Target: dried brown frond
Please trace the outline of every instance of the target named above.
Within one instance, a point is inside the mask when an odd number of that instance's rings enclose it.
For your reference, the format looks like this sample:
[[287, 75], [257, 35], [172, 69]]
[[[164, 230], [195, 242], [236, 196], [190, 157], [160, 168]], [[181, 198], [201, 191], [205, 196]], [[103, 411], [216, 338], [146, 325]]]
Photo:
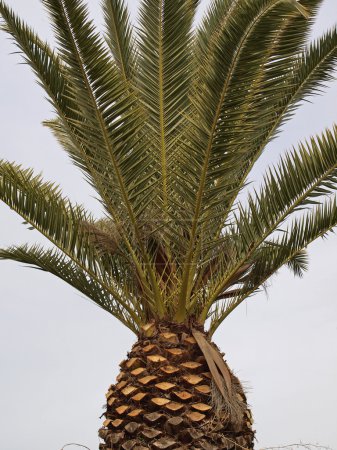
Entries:
[[87, 222], [83, 222], [82, 225], [83, 229], [88, 232], [91, 240], [94, 244], [98, 250], [104, 254], [115, 254], [119, 247], [121, 239], [119, 231], [117, 226], [112, 220], [107, 218], [103, 218], [91, 223]]

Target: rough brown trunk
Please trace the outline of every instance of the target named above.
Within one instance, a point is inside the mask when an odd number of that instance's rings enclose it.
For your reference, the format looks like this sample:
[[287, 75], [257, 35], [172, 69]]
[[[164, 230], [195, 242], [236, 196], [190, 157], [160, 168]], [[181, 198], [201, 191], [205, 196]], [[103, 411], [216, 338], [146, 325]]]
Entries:
[[224, 385], [222, 391], [226, 390], [226, 395], [221, 394], [214, 381], [205, 358], [192, 333], [192, 329], [182, 325], [167, 324], [149, 326], [139, 338], [129, 354], [127, 359], [121, 363], [121, 371], [117, 378], [117, 384], [111, 385], [107, 394], [107, 408], [105, 414], [106, 419], [98, 434], [105, 443], [100, 444], [100, 450], [116, 449], [131, 450], [161, 449], [220, 450], [253, 449], [254, 441], [251, 413], [247, 406], [246, 397], [239, 381], [229, 370], [230, 384]]

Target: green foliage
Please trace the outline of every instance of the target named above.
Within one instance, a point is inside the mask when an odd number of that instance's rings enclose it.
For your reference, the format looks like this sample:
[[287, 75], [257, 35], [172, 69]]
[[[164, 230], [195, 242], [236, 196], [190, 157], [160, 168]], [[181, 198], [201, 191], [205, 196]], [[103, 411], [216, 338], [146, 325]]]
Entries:
[[16, 164], [0, 160], [0, 199], [51, 241], [55, 248], [45, 249], [38, 246], [11, 247], [0, 251], [0, 258], [22, 262], [58, 276], [136, 332], [140, 326], [150, 320], [205, 321], [211, 319], [211, 334], [237, 306], [261, 288], [284, 264], [297, 276], [302, 276], [308, 265], [306, 247], [337, 225], [337, 205], [333, 196], [337, 179], [337, 127], [307, 141], [283, 156], [278, 165], [269, 169], [259, 190], [247, 189], [246, 180], [261, 154], [302, 102], [319, 93], [333, 77], [337, 61], [337, 30], [333, 28], [313, 43], [307, 42], [310, 29], [322, 0], [213, 0], [200, 24], [194, 23], [198, 0], [141, 0], [138, 28], [132, 24], [125, 0], [103, 0], [104, 38], [97, 32], [83, 0], [41, 0], [49, 14], [56, 40], [56, 49], [52, 49], [4, 3], [0, 0], [1, 28], [9, 34], [38, 79], [55, 111], [55, 119], [45, 121], [69, 156], [98, 194], [105, 217], [97, 219], [62, 196], [60, 188]]
[[138, 317], [133, 318], [127, 311], [127, 309], [112, 296], [108, 289], [105, 289], [100, 282], [90, 276], [87, 271], [81, 269], [78, 265], [74, 263], [61, 252], [53, 250], [46, 250], [39, 246], [26, 246], [12, 247], [4, 250], [0, 250], [0, 259], [12, 260], [32, 266], [41, 270], [52, 274], [58, 277], [76, 289], [90, 299], [94, 300], [95, 303], [108, 312], [112, 314], [133, 331], [137, 331]]
[[105, 0], [103, 4], [106, 28], [106, 39], [114, 58], [114, 60], [126, 82], [132, 81], [136, 70], [136, 61], [137, 57], [135, 43], [129, 13], [124, 0]]

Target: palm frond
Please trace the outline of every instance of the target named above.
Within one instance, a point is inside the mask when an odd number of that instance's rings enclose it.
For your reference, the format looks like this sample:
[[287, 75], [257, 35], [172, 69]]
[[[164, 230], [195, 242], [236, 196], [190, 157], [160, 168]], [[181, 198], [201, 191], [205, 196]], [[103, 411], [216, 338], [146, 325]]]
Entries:
[[[296, 110], [304, 100], [308, 99], [312, 96], [321, 94], [328, 82], [334, 80], [334, 71], [336, 66], [337, 56], [337, 30], [334, 29], [324, 34], [320, 39], [313, 43], [296, 58], [292, 65], [289, 61], [290, 66], [290, 70], [281, 76], [279, 85], [278, 93], [275, 103], [270, 104], [269, 95], [267, 99], [263, 99], [258, 108], [261, 112], [259, 119], [256, 123], [255, 131], [259, 131], [256, 139], [249, 140], [244, 147], [243, 159], [240, 158], [241, 168], [237, 173], [236, 191], [238, 191], [243, 187], [250, 172], [267, 145], [272, 139], [276, 137], [280, 129], [285, 122], [291, 118]], [[233, 195], [228, 212], [231, 207], [235, 199]], [[275, 79], [271, 77], [271, 84], [275, 83]], [[268, 92], [268, 85], [264, 89]]]
[[[210, 66], [207, 70], [201, 93], [197, 93], [193, 101], [198, 116], [201, 123], [191, 136], [192, 140], [187, 164], [183, 167], [183, 171], [189, 174], [194, 181], [192, 188], [191, 223], [190, 244], [187, 252], [180, 301], [179, 315], [184, 316], [186, 299], [190, 297], [191, 285], [188, 280], [192, 278], [191, 271], [196, 265], [195, 240], [198, 235], [205, 237], [217, 218], [224, 213], [228, 199], [228, 191], [236, 195], [231, 188], [233, 181], [233, 161], [228, 161], [224, 136], [223, 123], [227, 127], [226, 115], [228, 111], [228, 104], [237, 103], [242, 96], [246, 96], [246, 87], [253, 80], [249, 80], [250, 68], [260, 64], [260, 59], [265, 57], [265, 46], [256, 40], [256, 35], [265, 35], [270, 37], [270, 29], [274, 24], [272, 17], [279, 14], [281, 8], [291, 13], [295, 10], [302, 14], [307, 15], [306, 11], [299, 3], [291, 1], [267, 0], [245, 0], [236, 3], [235, 7], [229, 15], [226, 28], [219, 33], [215, 43], [214, 57]], [[251, 42], [255, 46], [254, 53], [245, 51]], [[186, 190], [186, 183], [182, 182], [181, 191]], [[230, 100], [231, 95], [236, 95], [235, 101]], [[234, 124], [230, 118], [228, 126], [230, 127]], [[244, 73], [239, 70], [245, 66]], [[192, 156], [193, 164], [189, 163]], [[245, 83], [244, 93], [242, 87]]]
[[[218, 155], [219, 165], [222, 157], [225, 162], [224, 167], [237, 167], [240, 171], [244, 162], [241, 158], [254, 140], [252, 136], [264, 123], [264, 118], [260, 116], [269, 110], [268, 102], [275, 102], [278, 92], [276, 88], [283, 93], [283, 84], [278, 80], [288, 66], [291, 57], [297, 57], [298, 53], [303, 50], [312, 24], [322, 0], [307, 0], [300, 2], [308, 13], [309, 19], [295, 9], [293, 11], [286, 9], [283, 15], [278, 7], [272, 16], [266, 16], [267, 25], [273, 25], [269, 32], [264, 21], [254, 30], [254, 39], [248, 41], [240, 61], [240, 67], [249, 67], [249, 74], [237, 74], [233, 77], [236, 81], [240, 80], [242, 88], [237, 89], [233, 86], [229, 91], [235, 96], [232, 109], [231, 100], [227, 102], [226, 116], [220, 126], [223, 128], [223, 134], [217, 145], [223, 150], [223, 155]], [[219, 0], [214, 0], [197, 33], [197, 44], [196, 52], [199, 70], [207, 73], [207, 59], [214, 57], [215, 45], [218, 37], [222, 30], [236, 13], [236, 3], [232, 0], [225, 1]], [[236, 174], [231, 180], [235, 182], [225, 193], [225, 198], [231, 198], [227, 211], [231, 209], [236, 197], [239, 187], [235, 184]], [[224, 226], [224, 222], [216, 219], [209, 241], [218, 239]], [[256, 47], [258, 42], [261, 58], [256, 57]], [[254, 54], [254, 65], [249, 59], [245, 61], [245, 54], [249, 58]], [[225, 219], [228, 214], [219, 208], [221, 214]], [[203, 82], [196, 76], [195, 85]], [[270, 79], [274, 85], [274, 91], [270, 90]], [[222, 188], [216, 179], [217, 190]], [[234, 112], [235, 120], [229, 118]], [[207, 248], [205, 244], [203, 253], [207, 253]], [[235, 164], [231, 163], [230, 159], [235, 160]], [[261, 103], [262, 97], [264, 101], [263, 107]], [[250, 79], [245, 81], [247, 75]], [[214, 215], [213, 211], [210, 216]]]
[[[114, 203], [112, 214], [114, 221], [123, 225], [128, 242], [129, 251], [133, 253], [135, 262], [145, 281], [146, 276], [139, 259], [142, 258], [149, 274], [153, 295], [156, 299], [158, 307], [162, 309], [162, 303], [154, 272], [143, 244], [142, 234], [137, 220], [148, 205], [148, 198], [154, 195], [153, 184], [154, 174], [151, 153], [144, 151], [144, 141], [138, 137], [143, 124], [139, 106], [135, 104], [136, 98], [131, 92], [127, 93], [116, 66], [112, 64], [109, 53], [100, 37], [96, 32], [93, 22], [89, 20], [87, 8], [82, 0], [43, 0], [53, 22], [60, 53], [66, 63], [74, 84], [74, 94], [84, 113], [81, 137], [90, 145], [95, 147], [99, 156], [104, 161], [105, 172], [111, 177], [105, 187], [110, 190], [110, 198]], [[133, 251], [130, 239], [138, 242], [138, 251]]]
[[260, 191], [248, 195], [248, 205], [245, 209], [239, 202], [237, 206], [239, 213], [234, 215], [235, 225], [228, 235], [232, 237], [233, 255], [230, 261], [226, 255], [219, 255], [217, 259], [224, 259], [220, 267], [224, 267], [224, 272], [218, 268], [217, 272], [213, 279], [213, 285], [210, 289], [209, 299], [202, 314], [203, 319], [215, 301], [231, 286], [230, 282], [240, 268], [247, 264], [255, 263], [254, 255], [258, 248], [276, 232], [282, 231], [282, 226], [293, 214], [320, 202], [324, 196], [328, 196], [337, 189], [337, 126], [331, 131], [326, 131], [323, 135], [311, 139], [310, 143], [302, 144], [290, 153], [285, 155], [277, 166], [268, 170]]
[[52, 274], [63, 280], [68, 284], [76, 289], [99, 306], [111, 314], [136, 333], [139, 326], [139, 321], [140, 315], [136, 315], [133, 310], [127, 312], [120, 303], [112, 296], [110, 292], [104, 289], [100, 283], [93, 279], [84, 271], [72, 261], [59, 251], [50, 249], [45, 249], [41, 246], [35, 245], [31, 246], [27, 245], [21, 246], [13, 246], [6, 249], [0, 249], [0, 260], [10, 260], [26, 264]]
[[286, 264], [289, 269], [293, 272], [295, 276], [302, 277], [303, 277], [304, 273], [308, 270], [309, 265], [308, 258], [308, 252], [305, 250], [301, 250], [288, 260]]
[[160, 173], [161, 189], [160, 195], [162, 199], [163, 209], [167, 212], [172, 187], [169, 183], [171, 160], [179, 156], [172, 145], [175, 136], [182, 120], [182, 116], [189, 104], [188, 94], [191, 77], [191, 46], [192, 38], [191, 29], [198, 0], [142, 0], [140, 12], [139, 49], [140, 68], [138, 76], [141, 99], [147, 111], [149, 126], [152, 131], [154, 151], [157, 155], [157, 165]]
[[[226, 155], [225, 163], [234, 169], [234, 179], [240, 178], [240, 172], [250, 147], [260, 140], [261, 136], [271, 117], [275, 117], [275, 106], [283, 102], [285, 93], [285, 86], [292, 71], [294, 62], [305, 49], [313, 19], [321, 2], [316, 0], [309, 0], [300, 2], [309, 15], [299, 14], [297, 10], [281, 3], [259, 22], [254, 31], [254, 38], [247, 41], [239, 62], [230, 82], [221, 125], [221, 135], [219, 135], [219, 145]], [[248, 74], [240, 70], [249, 67]], [[234, 194], [237, 189], [233, 189]]]
[[[129, 153], [132, 149], [133, 158], [137, 158], [136, 150], [126, 137], [132, 137], [134, 132], [139, 128], [139, 123], [130, 110], [134, 105], [134, 100], [125, 94], [124, 85], [121, 81], [116, 67], [112, 64], [109, 53], [102, 40], [95, 30], [93, 23], [89, 20], [87, 9], [82, 1], [44, 0], [44, 3], [48, 10], [54, 23], [54, 28], [59, 47], [60, 54], [66, 64], [73, 83], [73, 95], [81, 107], [83, 118], [82, 123], [81, 137], [84, 141], [90, 135], [91, 146], [95, 145], [98, 150], [96, 156], [102, 158], [107, 169], [111, 174], [110, 181], [110, 190], [113, 186], [115, 202], [114, 208], [130, 216], [135, 221], [126, 184], [129, 180], [122, 168], [122, 156], [125, 157], [126, 147]], [[124, 131], [125, 137], [124, 143], [120, 142], [120, 136]], [[129, 116], [127, 122], [128, 128], [126, 132], [125, 113]], [[138, 160], [141, 166], [144, 161], [144, 156]], [[136, 108], [132, 112], [136, 114]]]
[[[92, 239], [92, 233], [88, 232], [86, 224], [94, 223], [91, 215], [86, 212], [82, 206], [72, 205], [68, 199], [62, 197], [60, 189], [57, 185], [42, 180], [41, 176], [36, 176], [31, 169], [23, 169], [17, 165], [1, 161], [0, 166], [0, 199], [43, 235], [95, 281], [99, 283], [126, 307], [126, 304], [119, 293], [120, 289], [128, 291], [131, 299], [137, 292], [134, 279], [123, 269], [123, 265], [129, 267], [125, 260], [114, 260], [114, 255], [101, 255]], [[137, 308], [138, 300], [133, 299], [134, 307]], [[146, 303], [145, 296], [142, 300]]]
[[272, 139], [279, 128], [291, 117], [298, 106], [304, 101], [315, 95], [320, 95], [326, 88], [327, 84], [335, 79], [334, 71], [336, 66], [337, 56], [337, 29], [333, 28], [308, 46], [299, 56], [290, 69], [285, 80], [284, 98], [277, 106], [274, 120], [266, 122], [269, 129], [268, 140], [264, 141], [264, 146]]
[[253, 293], [284, 263], [300, 277], [308, 265], [304, 246], [328, 227], [334, 227], [335, 206], [330, 200], [337, 187], [337, 127], [299, 145], [268, 170], [260, 188], [244, 190], [247, 178], [259, 156], [302, 102], [319, 93], [333, 77], [337, 61], [337, 29], [333, 29], [311, 44], [307, 44], [310, 28], [323, 0], [212, 0], [204, 19], [196, 29], [194, 19], [199, 0], [141, 0], [138, 27], [133, 26], [125, 0], [102, 0], [105, 23], [105, 39], [97, 32], [84, 0], [41, 0], [50, 15], [56, 41], [56, 50], [52, 49], [4, 3], [0, 0], [1, 28], [9, 33], [36, 75], [56, 113], [55, 119], [44, 121], [99, 195], [105, 214], [104, 219], [96, 220], [80, 206], [63, 197], [59, 188], [17, 165], [0, 160], [0, 199], [19, 214], [57, 247], [55, 251], [24, 247], [3, 250], [3, 255], [48, 270], [78, 288], [134, 329], [151, 320], [191, 321], [197, 318], [201, 324], [211, 317], [213, 330], [245, 298]]
[[135, 38], [133, 35], [133, 27], [130, 21], [130, 16], [127, 5], [124, 0], [104, 0], [103, 7], [106, 30], [106, 38], [115, 61], [121, 72], [123, 79], [128, 82], [132, 80], [135, 74], [137, 54], [135, 43]]
[[196, 33], [195, 52], [199, 62], [204, 62], [207, 58], [211, 58], [212, 54], [212, 44], [216, 39], [217, 35], [226, 27], [226, 23], [229, 19], [229, 17], [235, 8], [236, 4], [236, 0], [212, 0], [201, 22], [197, 27]]
[[[328, 130], [320, 136], [313, 138], [305, 144], [300, 144], [299, 148], [287, 153], [273, 169], [269, 169], [264, 179], [261, 191], [249, 196], [249, 206], [237, 222], [246, 223], [248, 228], [252, 224], [254, 231], [247, 231], [247, 235], [263, 236], [263, 240], [280, 227], [293, 213], [309, 207], [314, 204], [320, 203], [322, 197], [332, 194], [337, 189], [337, 125], [332, 130]], [[244, 233], [244, 227], [239, 231]]]
[[294, 220], [282, 237], [273, 239], [259, 248], [256, 258], [256, 262], [250, 276], [247, 281], [234, 297], [224, 303], [213, 311], [214, 315], [211, 326], [211, 332], [212, 334], [227, 316], [247, 298], [260, 289], [263, 284], [284, 265], [294, 268], [297, 273], [307, 269], [307, 260], [305, 250], [312, 242], [321, 237], [325, 237], [330, 232], [337, 226], [337, 201], [335, 197], [316, 207], [310, 211], [305, 213], [299, 218]]
[[87, 145], [81, 137], [83, 133], [80, 125], [82, 114], [81, 110], [73, 94], [73, 88], [70, 87], [72, 83], [66, 67], [57, 54], [51, 49], [47, 43], [42, 41], [34, 31], [19, 18], [1, 0], [0, 5], [0, 12], [3, 22], [2, 29], [11, 35], [15, 43], [23, 54], [25, 60], [32, 68], [38, 78], [40, 84], [47, 94], [49, 100], [57, 112], [57, 119], [53, 121], [48, 121], [44, 123], [51, 128], [63, 147], [68, 153], [73, 161], [84, 173], [91, 185], [98, 193], [106, 210], [111, 213], [113, 206], [109, 196], [110, 192], [107, 188], [108, 183], [106, 171], [106, 163], [101, 157], [97, 159], [97, 150], [91, 145]]

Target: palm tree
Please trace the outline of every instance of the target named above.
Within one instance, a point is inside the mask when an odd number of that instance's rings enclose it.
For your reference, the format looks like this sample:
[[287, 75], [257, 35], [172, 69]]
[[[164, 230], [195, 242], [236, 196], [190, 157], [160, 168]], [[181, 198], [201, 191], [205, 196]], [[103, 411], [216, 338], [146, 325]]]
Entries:
[[36, 75], [55, 111], [55, 120], [45, 122], [99, 196], [103, 213], [99, 219], [62, 195], [60, 187], [11, 162], [0, 160], [0, 199], [54, 244], [50, 250], [37, 245], [16, 246], [0, 250], [0, 257], [38, 267], [66, 281], [133, 331], [138, 337], [114, 385], [109, 387], [100, 449], [253, 449], [254, 441], [253, 421], [243, 389], [211, 339], [215, 331], [232, 311], [258, 291], [284, 264], [300, 277], [307, 267], [307, 246], [316, 239], [326, 235], [337, 223], [337, 202], [334, 194], [337, 178], [337, 127], [311, 138], [283, 156], [278, 164], [268, 169], [259, 188], [249, 188], [247, 178], [265, 148], [303, 100], [319, 92], [332, 77], [337, 61], [337, 29], [330, 30], [309, 46], [307, 33], [323, 0], [213, 0], [199, 26], [194, 23], [198, 0], [141, 0], [138, 28], [133, 27], [124, 0], [103, 0], [105, 37], [97, 33], [83, 0], [42, 0], [51, 20], [58, 45], [54, 51], [1, 0], [2, 29], [9, 33]]

